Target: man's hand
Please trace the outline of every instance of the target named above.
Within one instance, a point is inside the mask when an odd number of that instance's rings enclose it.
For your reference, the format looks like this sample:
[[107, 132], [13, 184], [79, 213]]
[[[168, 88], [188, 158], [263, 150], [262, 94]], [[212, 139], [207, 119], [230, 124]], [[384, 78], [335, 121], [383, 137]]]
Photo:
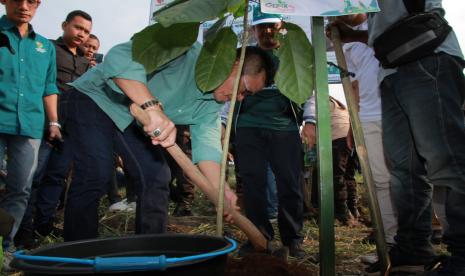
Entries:
[[338, 28], [341, 42], [346, 43], [354, 42], [358, 42], [367, 43], [368, 39], [368, 32], [363, 30], [361, 31], [352, 29], [352, 28], [341, 20], [337, 18], [326, 26], [326, 36], [330, 39], [332, 39], [332, 27], [334, 27]]
[[62, 140], [62, 135], [59, 127], [55, 125], [51, 125], [50, 127], [49, 125], [49, 134], [48, 139], [49, 141], [58, 140]]
[[225, 185], [225, 200], [224, 219], [229, 223], [234, 223], [233, 217], [231, 212], [228, 210], [234, 210], [239, 211], [240, 209], [238, 205], [237, 207], [237, 201], [238, 199], [236, 194], [230, 189], [228, 185]]
[[93, 59], [89, 60], [89, 66], [92, 67], [96, 66], [97, 64], [96, 59], [95, 58], [91, 58]]
[[153, 145], [160, 145], [165, 148], [173, 146], [175, 144], [176, 136], [176, 128], [174, 124], [163, 112], [159, 106], [153, 106], [145, 110], [150, 118], [150, 124], [143, 127], [144, 131], [151, 137]]
[[316, 143], [316, 128], [315, 124], [311, 123], [305, 123], [301, 133], [301, 136], [303, 143], [307, 143], [308, 147], [308, 150], [311, 150], [314, 146]]

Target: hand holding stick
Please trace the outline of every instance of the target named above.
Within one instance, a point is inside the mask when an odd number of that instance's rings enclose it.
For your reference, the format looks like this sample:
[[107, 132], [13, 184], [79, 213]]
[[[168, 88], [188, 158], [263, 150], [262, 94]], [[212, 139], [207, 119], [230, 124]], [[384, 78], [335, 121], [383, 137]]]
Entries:
[[[218, 187], [215, 187], [199, 170], [184, 153], [176, 143], [175, 145], [165, 148], [168, 152], [175, 160], [189, 178], [198, 188], [204, 192], [211, 201], [217, 206], [218, 204]], [[232, 215], [234, 223], [244, 232], [257, 251], [266, 251], [268, 242], [260, 231], [256, 228], [254, 224], [236, 210], [231, 208], [225, 210]], [[150, 118], [147, 113], [138, 106], [133, 103], [130, 107], [130, 111], [133, 116], [139, 122], [143, 125], [150, 125]]]

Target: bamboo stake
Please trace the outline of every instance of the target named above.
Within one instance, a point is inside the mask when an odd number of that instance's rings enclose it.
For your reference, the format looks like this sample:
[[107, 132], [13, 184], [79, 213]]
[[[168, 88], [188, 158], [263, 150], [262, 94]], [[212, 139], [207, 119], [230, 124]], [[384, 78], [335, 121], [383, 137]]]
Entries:
[[[372, 219], [376, 239], [377, 251], [381, 267], [380, 275], [389, 275], [391, 265], [387, 250], [385, 239], [384, 230], [375, 187], [373, 180], [372, 172], [369, 163], [368, 156], [360, 120], [357, 108], [357, 104], [353, 95], [352, 85], [348, 75], [341, 76], [345, 96], [348, 106], [353, 133], [357, 151], [362, 169], [363, 177], [367, 187], [371, 219]], [[347, 66], [341, 43], [339, 30], [335, 27], [331, 27], [331, 40], [333, 40], [338, 66], [347, 71]]]
[[243, 28], [242, 45], [239, 66], [234, 85], [233, 93], [231, 98], [230, 105], [224, 139], [223, 142], [223, 152], [221, 164], [219, 195], [218, 196], [219, 200], [217, 208], [217, 235], [222, 237], [223, 233], [223, 222], [224, 200], [224, 190], [226, 174], [227, 159], [229, 148], [230, 135], [232, 124], [235, 105], [240, 82], [241, 74], [244, 62], [245, 54], [246, 49], [248, 40], [248, 7], [249, 3], [248, 0], [244, 0], [245, 2], [245, 13], [243, 19]]

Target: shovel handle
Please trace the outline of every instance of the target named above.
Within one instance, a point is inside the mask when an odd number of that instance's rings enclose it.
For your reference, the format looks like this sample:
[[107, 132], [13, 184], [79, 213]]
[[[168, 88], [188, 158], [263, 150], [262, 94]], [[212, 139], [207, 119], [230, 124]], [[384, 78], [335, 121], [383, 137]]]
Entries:
[[[214, 204], [216, 207], [218, 204], [218, 188], [213, 185], [200, 171], [185, 154], [176, 143], [173, 146], [165, 148], [168, 152], [183, 170], [184, 172], [189, 178]], [[267, 241], [261, 232], [257, 229], [253, 223], [236, 210], [232, 209], [226, 209], [232, 215], [235, 225], [244, 232], [257, 251], [265, 251], [267, 248]], [[148, 125], [150, 122], [150, 118], [148, 114], [138, 106], [135, 104], [131, 104], [130, 109], [131, 114], [137, 121], [143, 125]]]

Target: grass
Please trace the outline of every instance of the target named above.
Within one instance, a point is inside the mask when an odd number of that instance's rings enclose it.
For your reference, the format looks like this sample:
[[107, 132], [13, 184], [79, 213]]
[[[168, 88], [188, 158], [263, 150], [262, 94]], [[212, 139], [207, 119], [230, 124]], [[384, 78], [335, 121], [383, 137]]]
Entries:
[[[370, 253], [375, 251], [375, 246], [367, 243], [363, 242], [363, 238], [367, 236], [371, 229], [363, 224], [356, 227], [335, 226], [336, 266], [337, 275], [361, 275], [364, 267], [360, 261], [360, 256]], [[198, 191], [196, 191], [196, 199], [193, 206], [194, 217], [189, 217], [178, 218], [169, 216], [168, 232], [180, 233], [201, 234], [215, 235], [215, 219], [216, 213], [213, 204], [207, 201], [206, 197]], [[108, 201], [103, 198], [100, 210], [100, 237], [109, 237], [129, 235], [134, 234], [134, 222], [135, 214], [130, 212], [125, 212], [113, 213], [108, 211]], [[304, 239], [304, 249], [307, 254], [303, 261], [299, 261], [291, 259], [290, 262], [301, 264], [318, 269], [319, 251], [319, 229], [315, 219], [305, 220], [303, 229]], [[225, 225], [225, 234], [241, 242], [245, 241], [246, 237], [238, 228], [233, 225]], [[44, 239], [41, 244], [44, 245], [62, 242], [62, 238], [50, 236]], [[366, 207], [366, 199], [362, 196], [360, 202], [362, 204], [361, 212], [363, 217], [368, 221], [368, 211]], [[57, 227], [62, 227], [62, 213], [59, 213]], [[364, 190], [363, 185], [358, 185], [360, 190], [359, 195], [364, 195]], [[445, 252], [445, 246], [436, 247], [441, 252]], [[229, 183], [235, 183], [234, 177], [230, 175]], [[358, 183], [363, 182], [359, 174], [356, 178]], [[0, 273], [0, 275], [21, 275], [18, 273], [8, 274], [4, 273]], [[170, 203], [170, 213], [174, 208], [174, 204]]]

